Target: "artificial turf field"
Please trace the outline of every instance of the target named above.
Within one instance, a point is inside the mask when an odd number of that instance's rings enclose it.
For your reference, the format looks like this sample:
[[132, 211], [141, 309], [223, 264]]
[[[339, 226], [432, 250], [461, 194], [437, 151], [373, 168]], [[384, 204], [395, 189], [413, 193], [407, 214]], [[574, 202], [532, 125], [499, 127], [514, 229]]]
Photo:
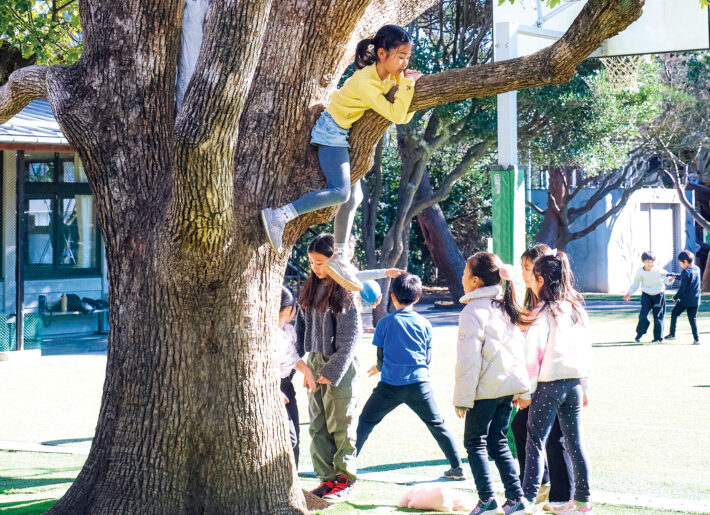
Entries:
[[[610, 494], [619, 494], [622, 500], [609, 504], [598, 504], [594, 512], [615, 514], [662, 513], [660, 509], [621, 506], [636, 495], [652, 506], [656, 498], [705, 501], [710, 508], [710, 457], [705, 449], [710, 433], [710, 310], [702, 309], [698, 316], [702, 345], [692, 346], [686, 319], [679, 320], [678, 338], [674, 343], [650, 344], [650, 337], [640, 344], [632, 342], [637, 312], [614, 305], [601, 305], [590, 310], [594, 365], [590, 404], [584, 414], [585, 444], [592, 463], [592, 490], [608, 501]], [[0, 399], [3, 413], [0, 428], [0, 442], [29, 442], [86, 449], [90, 442], [98, 413], [106, 356], [96, 355], [46, 357], [34, 362], [0, 362]], [[359, 459], [360, 468], [378, 481], [359, 480], [354, 501], [323, 510], [324, 515], [347, 513], [389, 513], [395, 511], [398, 499], [408, 486], [395, 483], [436, 479], [448, 465], [425, 427], [406, 407], [399, 407], [374, 430]], [[86, 458], [82, 455], [0, 451], [0, 513], [43, 513], [66, 490]], [[458, 443], [462, 441], [463, 422], [455, 417], [451, 404], [456, 338], [455, 316], [431, 312], [436, 323], [431, 374], [439, 406]], [[317, 482], [309, 476], [308, 425], [302, 424], [301, 465], [303, 488], [312, 488]], [[365, 335], [358, 352], [362, 371], [374, 364], [375, 354], [370, 335]], [[378, 379], [362, 377], [363, 403]], [[300, 390], [298, 400], [302, 421], [307, 421], [306, 394]], [[473, 490], [473, 484], [467, 468], [468, 481], [454, 486]], [[677, 512], [687, 512], [678, 505]]]

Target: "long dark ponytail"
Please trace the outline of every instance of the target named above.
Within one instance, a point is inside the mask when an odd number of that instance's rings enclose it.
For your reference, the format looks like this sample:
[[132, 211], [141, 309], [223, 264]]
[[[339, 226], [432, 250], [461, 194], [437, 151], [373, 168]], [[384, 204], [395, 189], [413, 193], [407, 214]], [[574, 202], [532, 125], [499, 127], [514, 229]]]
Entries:
[[526, 313], [517, 303], [515, 293], [512, 282], [510, 279], [504, 281], [501, 276], [501, 269], [510, 265], [504, 265], [501, 259], [494, 254], [484, 251], [480, 251], [468, 258], [466, 265], [469, 269], [472, 275], [479, 278], [485, 286], [501, 285], [504, 282], [504, 295], [502, 301], [495, 298], [493, 302], [501, 308], [509, 317], [512, 323], [518, 326], [528, 326], [531, 322], [526, 315]]
[[567, 254], [559, 250], [555, 254], [542, 256], [536, 260], [533, 270], [534, 276], [538, 278], [542, 277], [544, 282], [539, 292], [539, 298], [543, 305], [543, 309], [548, 309], [554, 317], [560, 315], [559, 306], [561, 302], [569, 302], [573, 310], [576, 323], [586, 324], [587, 319], [586, 312], [583, 306], [583, 299], [580, 293], [574, 289], [574, 280]]
[[355, 66], [358, 70], [377, 62], [377, 49], [382, 48], [387, 52], [404, 44], [411, 44], [412, 40], [408, 33], [401, 27], [394, 25], [385, 25], [379, 29], [374, 38], [364, 39], [359, 42], [356, 49]]

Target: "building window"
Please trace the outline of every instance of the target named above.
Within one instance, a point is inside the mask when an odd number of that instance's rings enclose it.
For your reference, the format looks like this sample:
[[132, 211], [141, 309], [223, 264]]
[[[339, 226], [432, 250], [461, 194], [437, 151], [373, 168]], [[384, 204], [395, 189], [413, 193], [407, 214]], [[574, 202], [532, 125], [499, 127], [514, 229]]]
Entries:
[[80, 162], [72, 153], [27, 152], [25, 160], [25, 212], [27, 217], [24, 258], [26, 274], [31, 278], [64, 277], [100, 275], [100, 236], [97, 227], [93, 199]]

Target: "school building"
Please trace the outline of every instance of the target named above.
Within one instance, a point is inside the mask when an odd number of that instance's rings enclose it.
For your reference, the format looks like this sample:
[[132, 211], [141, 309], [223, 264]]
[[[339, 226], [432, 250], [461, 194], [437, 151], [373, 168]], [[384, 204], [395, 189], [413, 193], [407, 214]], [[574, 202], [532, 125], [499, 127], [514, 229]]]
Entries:
[[[0, 271], [0, 351], [15, 349], [16, 330], [24, 334], [25, 348], [39, 348], [39, 338], [54, 335], [88, 333], [107, 330], [107, 310], [100, 303], [97, 310], [88, 302], [76, 302], [79, 298], [89, 301], [106, 299], [108, 291], [104, 247], [96, 220], [93, 198], [81, 162], [64, 137], [47, 101], [40, 100], [32, 102], [8, 122], [0, 126], [0, 212], [2, 230], [0, 234], [2, 254]], [[24, 315], [18, 323], [19, 304]]]

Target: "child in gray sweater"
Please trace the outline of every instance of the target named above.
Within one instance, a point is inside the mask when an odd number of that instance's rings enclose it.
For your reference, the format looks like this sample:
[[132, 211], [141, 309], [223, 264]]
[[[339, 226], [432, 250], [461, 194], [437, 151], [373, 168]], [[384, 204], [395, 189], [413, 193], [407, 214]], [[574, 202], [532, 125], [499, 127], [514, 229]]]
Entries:
[[361, 332], [359, 305], [354, 293], [345, 290], [327, 275], [326, 263], [334, 251], [333, 235], [321, 234], [312, 241], [307, 249], [312, 272], [304, 284], [299, 300], [300, 309], [296, 324], [297, 346], [308, 354], [307, 363], [316, 378], [316, 389], [309, 397], [311, 456], [315, 472], [322, 483], [311, 493], [331, 501], [347, 500], [351, 495], [356, 476], [356, 435], [359, 382], [359, 366], [356, 355], [356, 346], [360, 340]]

